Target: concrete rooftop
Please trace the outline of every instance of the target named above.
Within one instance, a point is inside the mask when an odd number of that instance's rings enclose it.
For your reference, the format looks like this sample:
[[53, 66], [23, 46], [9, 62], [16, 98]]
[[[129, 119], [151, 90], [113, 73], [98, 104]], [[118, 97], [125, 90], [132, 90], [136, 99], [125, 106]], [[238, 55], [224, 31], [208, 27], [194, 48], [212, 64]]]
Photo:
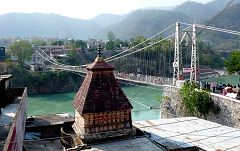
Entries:
[[165, 151], [159, 147], [148, 139], [149, 138], [143, 137], [139, 137], [141, 138], [126, 139], [126, 140], [111, 142], [95, 145], [91, 145], [92, 148], [90, 149], [85, 150], [87, 151], [141, 151]]
[[[101, 144], [94, 145], [90, 145], [91, 149], [86, 149], [83, 151], [124, 151], [122, 150], [129, 151], [166, 151], [164, 150], [163, 150], [148, 139], [149, 138], [143, 137], [138, 137], [140, 138], [135, 138], [122, 140], [118, 140], [111, 142], [105, 142]], [[51, 139], [43, 141], [33, 140], [25, 140], [24, 145], [25, 149], [28, 151], [33, 151], [31, 150], [38, 151], [63, 151], [63, 147], [61, 144], [60, 139]], [[73, 149], [74, 151], [77, 149]]]
[[26, 150], [27, 151], [62, 151], [64, 150], [62, 145], [61, 144], [60, 139], [53, 139], [51, 140], [39, 141], [29, 140], [25, 140], [24, 143], [24, 147]]
[[221, 150], [228, 151], [240, 151], [240, 129], [233, 128], [225, 126], [194, 117], [184, 117], [183, 118], [163, 119], [157, 120], [141, 121], [137, 121], [133, 122], [134, 126], [150, 134], [151, 134], [151, 139], [162, 145], [166, 146], [170, 149], [182, 148], [187, 147], [191, 147], [195, 146], [203, 149], [209, 151], [217, 151], [215, 150], [223, 151]]

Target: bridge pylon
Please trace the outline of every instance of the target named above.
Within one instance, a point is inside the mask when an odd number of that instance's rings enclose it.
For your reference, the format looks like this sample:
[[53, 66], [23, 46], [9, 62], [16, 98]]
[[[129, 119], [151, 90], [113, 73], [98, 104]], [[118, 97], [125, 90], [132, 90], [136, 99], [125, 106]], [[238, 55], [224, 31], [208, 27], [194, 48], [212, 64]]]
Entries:
[[180, 48], [180, 41], [181, 37], [180, 32], [180, 23], [178, 22], [176, 22], [175, 40], [175, 49], [174, 54], [173, 71], [173, 85], [176, 85], [176, 81], [179, 80], [183, 80], [183, 72], [182, 55], [182, 50]]
[[197, 39], [196, 34], [196, 25], [194, 22], [193, 26], [192, 41], [192, 45], [191, 60], [191, 69], [190, 78], [190, 82], [196, 82], [197, 80], [197, 76], [198, 70], [197, 72], [198, 68], [197, 63], [198, 59], [197, 52], [197, 42], [196, 37]]

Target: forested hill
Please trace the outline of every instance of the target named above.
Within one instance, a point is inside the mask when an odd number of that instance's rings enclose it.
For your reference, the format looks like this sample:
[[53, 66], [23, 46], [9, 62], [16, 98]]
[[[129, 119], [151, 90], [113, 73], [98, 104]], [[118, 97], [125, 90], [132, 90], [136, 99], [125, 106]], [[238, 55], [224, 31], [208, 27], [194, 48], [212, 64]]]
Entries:
[[[232, 6], [223, 14], [216, 20], [211, 24], [211, 26], [228, 29], [233, 30], [240, 31], [240, 9], [240, 3], [239, 3]], [[240, 48], [239, 39], [240, 41], [240, 36], [236, 36], [234, 35], [216, 32], [210, 32], [210, 34], [205, 32], [203, 38], [206, 38], [209, 42], [210, 40], [213, 45], [217, 46], [216, 48], [221, 50], [238, 49]]]
[[166, 11], [154, 9], [147, 9], [145, 10], [140, 10], [134, 11], [127, 15], [126, 18], [119, 23], [108, 27], [103, 30], [100, 35], [103, 36], [109, 31], [111, 31], [119, 37], [122, 38], [129, 38], [142, 35], [147, 37], [155, 34], [179, 20], [187, 22], [191, 21], [191, 19], [189, 16], [179, 13], [170, 11]]
[[63, 37], [71, 36], [73, 38], [78, 38], [85, 39], [89, 37], [91, 35], [97, 32], [101, 28], [99, 25], [92, 21], [77, 19], [62, 16], [54, 14], [50, 14], [34, 13], [30, 14], [20, 13], [9, 13], [11, 14], [0, 15], [0, 36], [3, 37], [17, 37], [15, 36], [24, 37], [55, 37], [59, 36], [60, 38]]
[[[207, 23], [209, 19], [225, 6], [228, 0], [214, 0], [214, 1], [204, 4], [189, 1], [184, 3], [169, 10], [162, 10], [158, 8], [152, 8], [137, 10], [124, 15], [105, 14], [101, 14], [90, 20], [86, 20], [71, 18], [54, 14], [47, 14], [35, 13], [31, 14], [15, 13], [0, 15], [0, 37], [38, 37], [67, 38], [65, 37], [85, 40], [88, 38], [97, 38], [106, 39], [107, 32], [111, 31], [118, 37], [123, 39], [130, 38], [141, 35], [147, 37], [152, 36], [170, 25], [175, 23], [177, 20], [183, 22], [193, 23], [194, 21], [198, 23]], [[239, 0], [235, 0], [233, 5], [213, 24], [219, 27], [225, 27], [228, 29], [238, 30], [238, 26], [240, 21], [238, 6]], [[222, 39], [221, 35], [217, 39]]]
[[[218, 11], [225, 7], [228, 2], [231, 2], [228, 0], [216, 0], [209, 2], [206, 4], [207, 6], [212, 8], [213, 9], [218, 10]], [[240, 0], [234, 0], [233, 2], [233, 6], [234, 5], [238, 3], [240, 3]]]
[[122, 15], [108, 14], [101, 14], [97, 16], [92, 19], [91, 20], [99, 25], [103, 27], [109, 26], [120, 22], [126, 17], [126, 15]]
[[[105, 28], [100, 32], [96, 34], [102, 38], [106, 38], [107, 32], [111, 31], [118, 37], [123, 38], [127, 38], [142, 35], [147, 37], [155, 34], [178, 20], [178, 21], [191, 23], [195, 22], [197, 23], [206, 24], [214, 16], [219, 13], [219, 11], [223, 9], [229, 1], [227, 0], [216, 0], [206, 4], [197, 3], [197, 2], [188, 1], [170, 10], [165, 11], [158, 9], [147, 9], [137, 10], [130, 13], [120, 22]], [[224, 21], [222, 22], [222, 26], [218, 26], [217, 24], [210, 24], [212, 25], [216, 25], [216, 27], [221, 27], [227, 26], [227, 29], [237, 29], [227, 25], [232, 23], [240, 21], [240, 18], [236, 17], [236, 18], [230, 16], [237, 16], [234, 11], [239, 11], [234, 9], [239, 8], [240, 0], [236, 0], [221, 16], [221, 18], [225, 18], [224, 20], [227, 20], [227, 17], [223, 17], [228, 14], [229, 18], [227, 23]], [[221, 39], [225, 38], [220, 36], [221, 37], [217, 37], [220, 41], [218, 39], [218, 43], [221, 43]], [[221, 21], [220, 17], [217, 21]], [[234, 25], [240, 25], [236, 24]]]
[[186, 2], [178, 6], [175, 9], [171, 10], [177, 12], [182, 13], [188, 16], [191, 16], [192, 20], [193, 18], [192, 22], [196, 21], [197, 22], [202, 21], [200, 20], [205, 20], [212, 16], [216, 13], [216, 9], [214, 9], [210, 7], [207, 5], [202, 4], [200, 3], [189, 1], [187, 2]]

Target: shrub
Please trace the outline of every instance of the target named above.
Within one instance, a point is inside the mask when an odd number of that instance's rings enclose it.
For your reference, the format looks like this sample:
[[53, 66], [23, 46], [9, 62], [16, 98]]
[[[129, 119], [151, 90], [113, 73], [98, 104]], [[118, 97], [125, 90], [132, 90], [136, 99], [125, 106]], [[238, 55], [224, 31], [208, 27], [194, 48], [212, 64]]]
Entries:
[[183, 87], [181, 88], [180, 93], [180, 97], [182, 102], [186, 109], [187, 113], [188, 113], [194, 116], [198, 116], [206, 118], [206, 115], [210, 113], [210, 112], [214, 113], [218, 113], [220, 109], [219, 108], [219, 107], [215, 105], [210, 96], [209, 92], [202, 90], [200, 90], [198, 86], [194, 83], [190, 84], [191, 83], [185, 83]]

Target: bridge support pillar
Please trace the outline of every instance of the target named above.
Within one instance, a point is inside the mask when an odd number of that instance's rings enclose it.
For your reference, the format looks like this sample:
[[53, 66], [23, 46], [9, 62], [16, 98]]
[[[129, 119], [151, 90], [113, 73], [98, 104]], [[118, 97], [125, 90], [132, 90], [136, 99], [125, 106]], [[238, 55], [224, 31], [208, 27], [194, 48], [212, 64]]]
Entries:
[[197, 65], [198, 58], [197, 55], [197, 47], [196, 32], [196, 25], [194, 22], [193, 27], [192, 41], [192, 45], [191, 60], [191, 69], [190, 78], [190, 82], [196, 82], [197, 80], [197, 71], [198, 73], [197, 68], [198, 68]]
[[176, 22], [176, 26], [175, 39], [175, 49], [174, 54], [173, 71], [173, 85], [176, 85], [176, 81], [179, 80], [183, 80], [183, 72], [182, 57], [182, 53], [180, 47], [180, 23], [178, 22]]

